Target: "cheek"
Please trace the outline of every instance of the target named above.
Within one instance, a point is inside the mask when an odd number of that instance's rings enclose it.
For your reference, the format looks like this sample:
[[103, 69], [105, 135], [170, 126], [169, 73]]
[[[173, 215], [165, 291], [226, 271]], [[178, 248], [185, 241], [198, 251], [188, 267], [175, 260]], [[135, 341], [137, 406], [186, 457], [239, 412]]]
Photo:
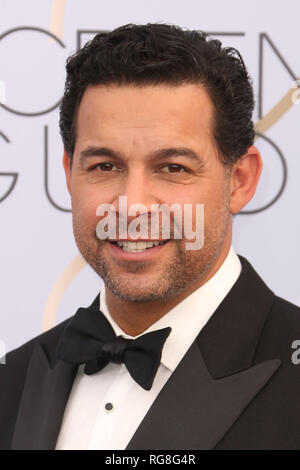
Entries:
[[220, 231], [224, 230], [224, 226], [227, 225], [229, 214], [230, 216], [229, 201], [229, 193], [227, 187], [223, 187], [222, 191], [218, 190], [206, 208], [205, 215], [205, 225], [209, 231], [210, 228], [216, 231]]
[[94, 193], [92, 194], [81, 189], [80, 191], [73, 192], [72, 197], [72, 207], [73, 217], [75, 221], [79, 224], [95, 228], [98, 220], [99, 219], [96, 214], [97, 208], [99, 204], [99, 200]]
[[[167, 201], [163, 201], [170, 207], [179, 204], [181, 208], [181, 216], [178, 217], [181, 221], [181, 228], [182, 238], [185, 239], [191, 238], [191, 233], [200, 235], [202, 232], [204, 227], [210, 226], [213, 224], [217, 224], [220, 219], [220, 203], [223, 199], [221, 196], [220, 192], [215, 191], [213, 186], [203, 184], [201, 187], [185, 188], [185, 192], [176, 190], [176, 194], [168, 195]], [[175, 217], [172, 212], [173, 223], [175, 224]]]

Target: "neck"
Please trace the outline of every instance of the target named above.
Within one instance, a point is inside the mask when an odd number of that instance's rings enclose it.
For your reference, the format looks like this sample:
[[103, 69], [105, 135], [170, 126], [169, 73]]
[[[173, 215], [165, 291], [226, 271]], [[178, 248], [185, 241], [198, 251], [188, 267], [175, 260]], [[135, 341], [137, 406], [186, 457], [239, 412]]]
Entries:
[[209, 280], [217, 271], [223, 263], [229, 251], [231, 244], [228, 245], [221, 253], [217, 260], [208, 272], [206, 272], [204, 276], [194, 282], [185, 290], [178, 295], [162, 301], [142, 302], [131, 302], [125, 301], [115, 296], [110, 290], [106, 288], [106, 301], [108, 309], [113, 319], [126, 334], [133, 336], [138, 335], [142, 333], [161, 318], [183, 300]]

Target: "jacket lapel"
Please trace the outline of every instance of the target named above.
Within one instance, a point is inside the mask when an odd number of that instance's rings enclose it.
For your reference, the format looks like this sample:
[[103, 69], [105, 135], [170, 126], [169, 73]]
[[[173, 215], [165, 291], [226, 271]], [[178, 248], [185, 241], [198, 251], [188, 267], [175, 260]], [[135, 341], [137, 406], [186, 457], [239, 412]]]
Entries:
[[[249, 404], [277, 371], [281, 363], [280, 358], [267, 358], [263, 362], [255, 364], [255, 351], [265, 322], [275, 297], [254, 270], [248, 261], [240, 256], [242, 271], [236, 283], [202, 330], [157, 397], [125, 450], [146, 449], [213, 449]], [[12, 449], [54, 449], [56, 444], [65, 409], [78, 367], [58, 360], [53, 366], [48, 359], [53, 352], [46, 350], [42, 344], [37, 342], [33, 350], [27, 373], [12, 442]], [[98, 295], [93, 303], [98, 302]]]
[[250, 403], [277, 371], [281, 363], [280, 358], [268, 358], [262, 362], [255, 364], [255, 352], [266, 320], [275, 297], [273, 292], [268, 288], [245, 258], [239, 256], [242, 266], [242, 271], [236, 283], [202, 330], [157, 397], [126, 448], [127, 450], [142, 449], [213, 449]]
[[17, 418], [11, 450], [47, 450], [54, 449], [63, 417], [64, 412], [77, 370], [78, 366], [71, 365], [60, 360], [56, 362], [53, 368], [49, 362], [42, 345], [37, 342], [34, 347], [28, 368], [24, 387]]
[[195, 341], [172, 375], [145, 417], [137, 431], [127, 446], [126, 450], [150, 449], [179, 450], [203, 450], [213, 449], [220, 440], [238, 418], [245, 408], [276, 371], [280, 364], [280, 360], [271, 360], [250, 368], [244, 371], [219, 379], [213, 379], [207, 369], [197, 344]]

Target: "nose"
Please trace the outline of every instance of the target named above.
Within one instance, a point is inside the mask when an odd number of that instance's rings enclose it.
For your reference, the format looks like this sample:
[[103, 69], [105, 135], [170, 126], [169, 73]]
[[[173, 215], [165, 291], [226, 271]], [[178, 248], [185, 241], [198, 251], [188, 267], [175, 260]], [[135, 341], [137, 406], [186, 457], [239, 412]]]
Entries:
[[[118, 200], [120, 196], [125, 196], [128, 210], [128, 220], [130, 220], [130, 216], [133, 220], [137, 215], [131, 215], [130, 208], [132, 208], [132, 211], [136, 213], [140, 205], [140, 215], [146, 213], [151, 213], [151, 204], [159, 203], [155, 195], [155, 189], [153, 184], [150, 180], [150, 178], [144, 170], [140, 168], [129, 172], [118, 192]], [[118, 211], [118, 201], [115, 201], [116, 206], [115, 206]]]
[[[129, 229], [129, 238], [131, 238], [130, 226], [131, 222], [141, 216], [140, 222], [141, 222], [140, 228], [137, 231], [141, 234], [140, 237], [143, 238], [151, 239], [151, 228], [154, 224], [155, 235], [159, 232], [159, 221], [153, 221], [151, 218], [151, 209], [154, 213], [160, 204], [157, 195], [156, 197], [157, 189], [155, 183], [143, 168], [136, 168], [127, 174], [120, 186], [114, 205], [117, 213], [119, 213], [119, 225], [123, 227], [122, 231]], [[125, 230], [124, 217], [125, 217], [128, 225]], [[154, 203], [156, 206], [151, 207]], [[153, 236], [157, 239], [157, 235]]]

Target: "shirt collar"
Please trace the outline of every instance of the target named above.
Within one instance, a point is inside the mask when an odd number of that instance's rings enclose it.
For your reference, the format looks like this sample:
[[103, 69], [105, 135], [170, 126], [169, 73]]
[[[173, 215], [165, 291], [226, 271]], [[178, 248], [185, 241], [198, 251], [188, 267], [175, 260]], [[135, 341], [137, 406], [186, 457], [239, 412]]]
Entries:
[[224, 261], [215, 274], [205, 283], [184, 299], [140, 335], [134, 337], [127, 334], [122, 330], [109, 313], [106, 301], [105, 284], [100, 292], [100, 309], [109, 321], [117, 336], [121, 335], [126, 338], [134, 339], [141, 335], [149, 332], [171, 326], [172, 330], [166, 341], [162, 351], [161, 363], [171, 371], [175, 369], [191, 345], [214, 312], [230, 290], [240, 275], [241, 269], [241, 263], [232, 246], [231, 247]]

